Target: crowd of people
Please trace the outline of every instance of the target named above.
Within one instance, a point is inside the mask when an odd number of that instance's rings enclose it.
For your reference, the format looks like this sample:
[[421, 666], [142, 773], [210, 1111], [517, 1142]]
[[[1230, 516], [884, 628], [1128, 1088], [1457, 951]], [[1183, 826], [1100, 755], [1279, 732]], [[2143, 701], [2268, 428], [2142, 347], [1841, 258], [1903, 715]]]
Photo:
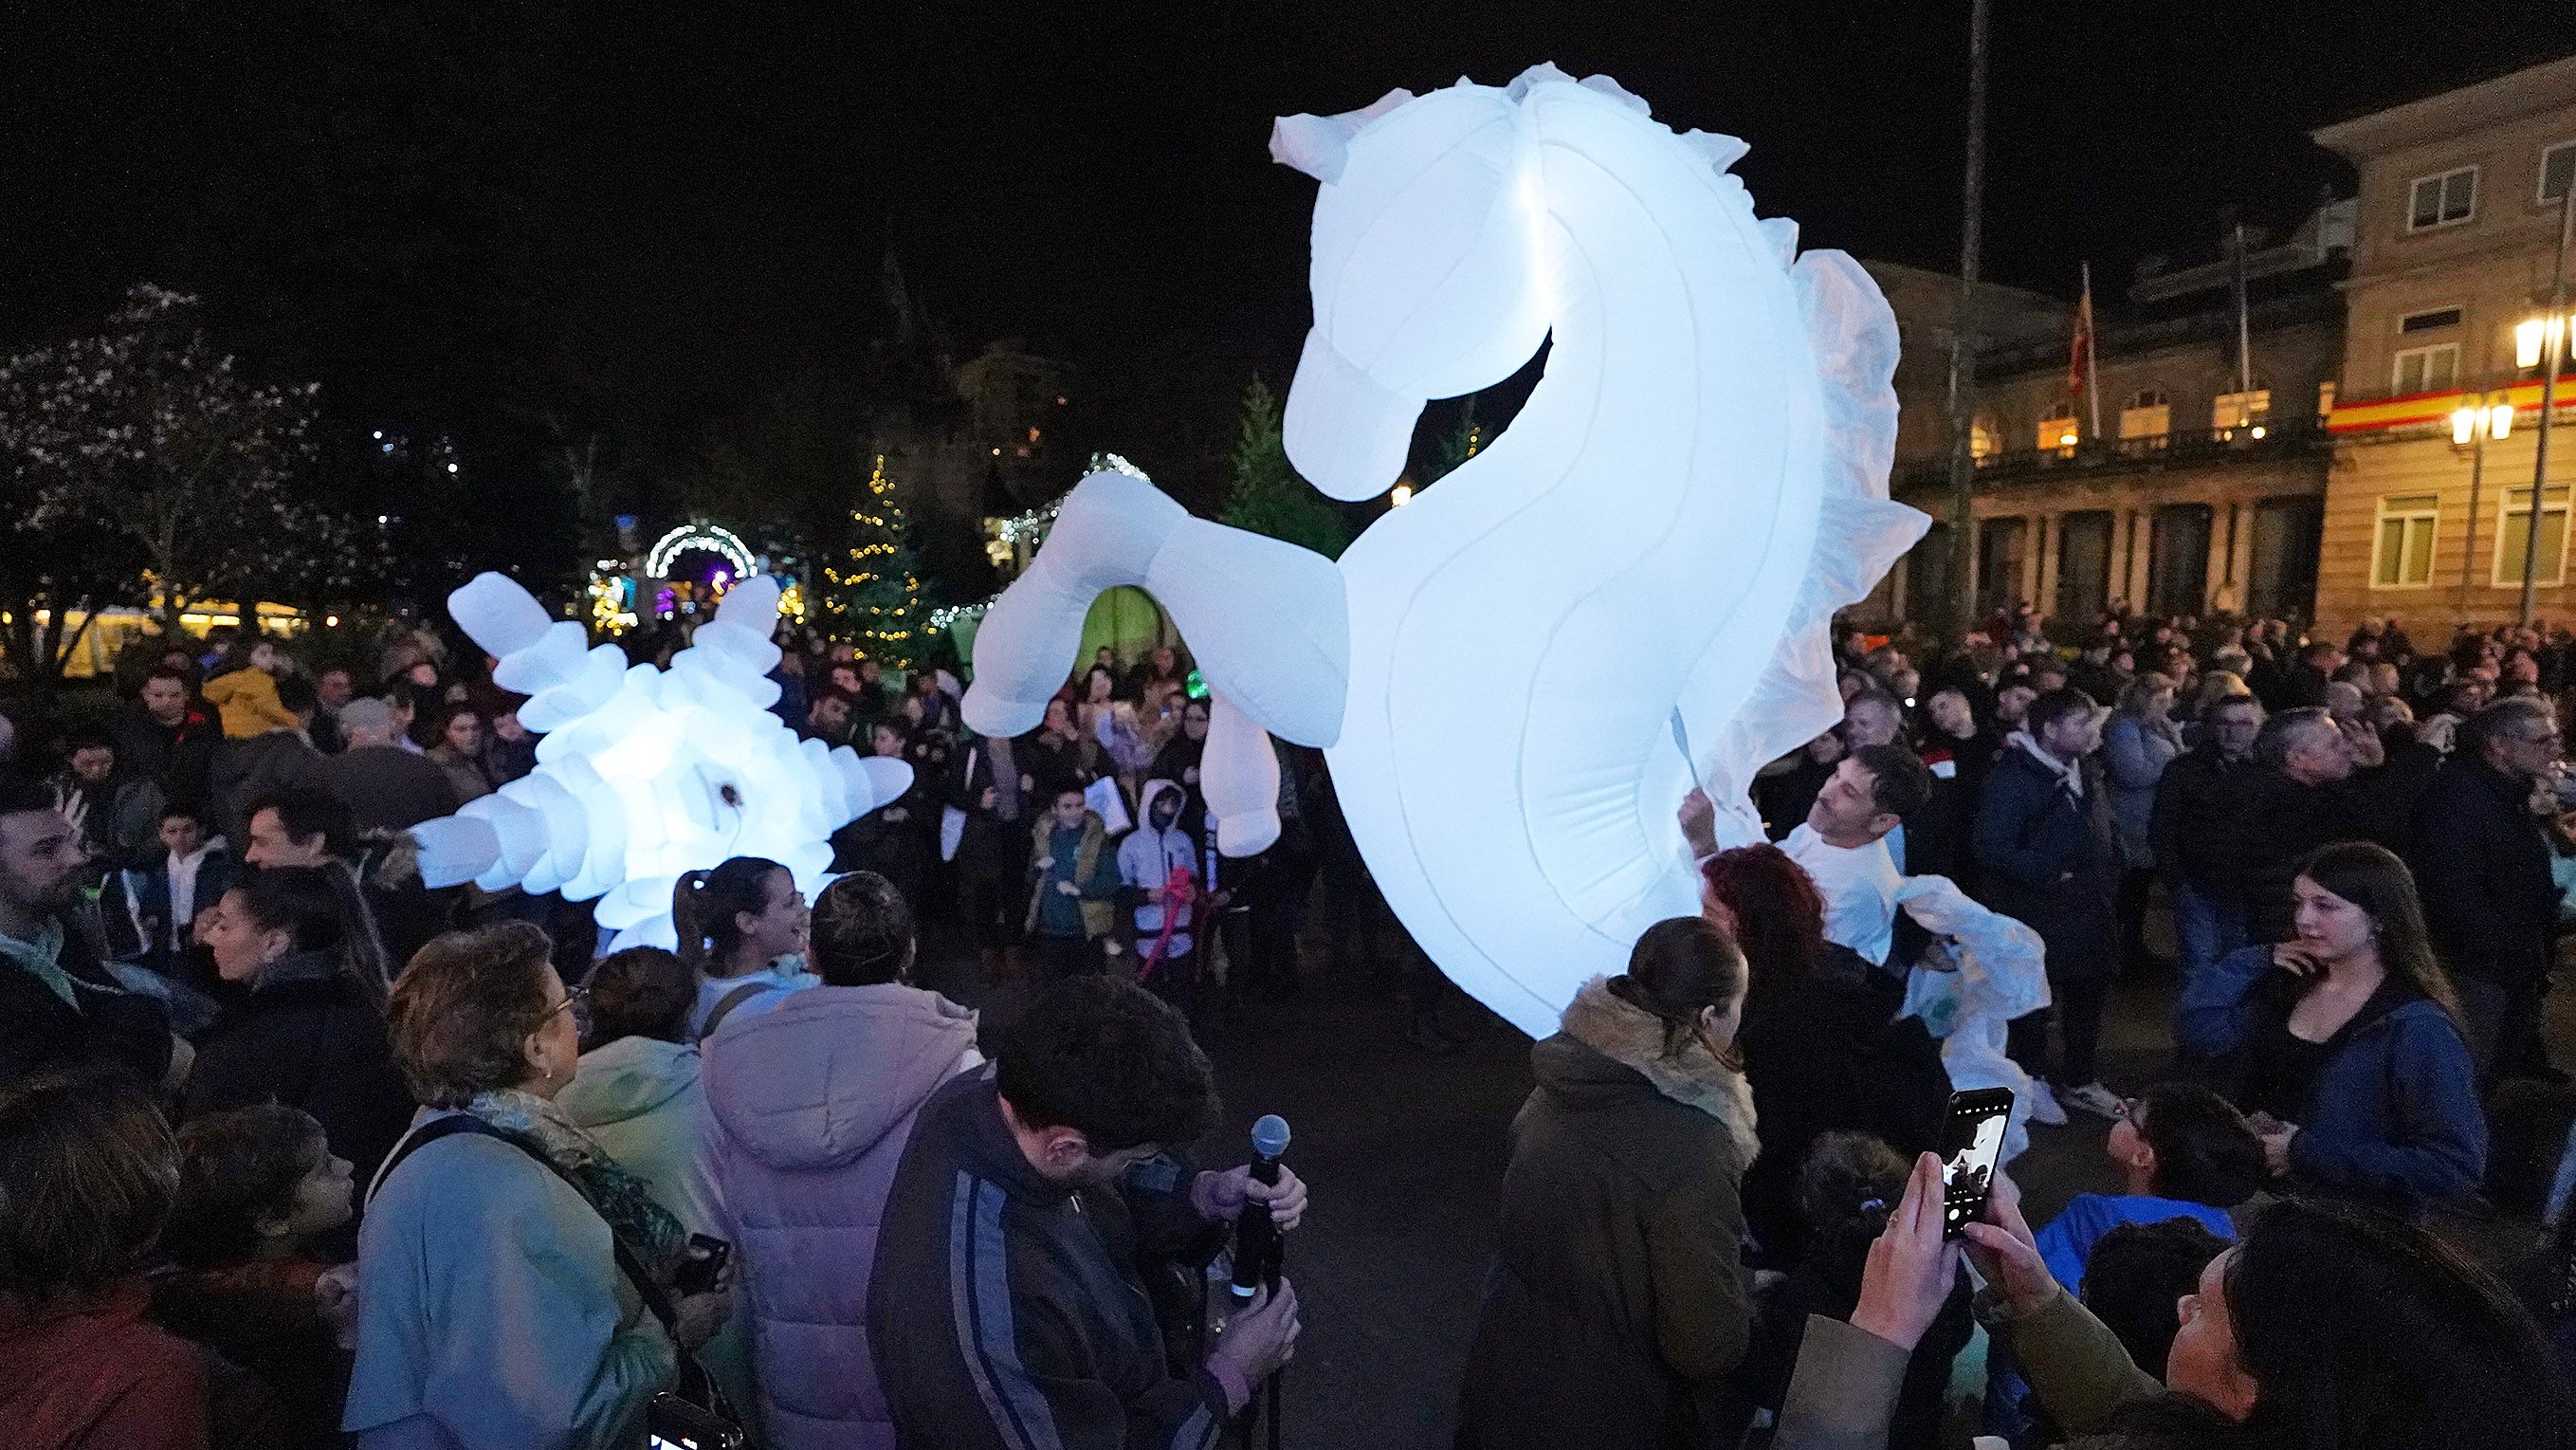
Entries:
[[[405, 832], [534, 767], [513, 698], [417, 629], [391, 629], [366, 661], [304, 661], [258, 637], [152, 654], [107, 728], [63, 731], [52, 771], [31, 728], [0, 798], [0, 1413], [30, 1446], [627, 1447], [729, 1427], [771, 1447], [1208, 1447], [1252, 1408], [1301, 1333], [1296, 1287], [1272, 1278], [1212, 1319], [1207, 1292], [1246, 1217], [1294, 1231], [1309, 1196], [1295, 1174], [1193, 1161], [1223, 1112], [1201, 1042], [1235, 1002], [1296, 992], [1303, 913], [1320, 884], [1333, 943], [1404, 994], [1412, 1049], [1447, 1051], [1438, 976], [1408, 948], [1380, 956], [1381, 915], [1319, 758], [1283, 749], [1281, 844], [1250, 862], [1219, 859], [1198, 778], [1209, 707], [1176, 649], [1090, 661], [1024, 738], [965, 732], [953, 674], [925, 669], [898, 686], [856, 653], [789, 637], [778, 712], [804, 735], [911, 761], [913, 789], [834, 838], [836, 879], [809, 903], [779, 863], [743, 855], [680, 879], [671, 906], [678, 947], [601, 951], [585, 912], [558, 899], [421, 885]], [[2494, 1120], [2564, 1084], [2540, 1025], [2576, 855], [2553, 699], [2576, 657], [2534, 632], [2468, 633], [2424, 656], [2390, 623], [2322, 644], [2281, 626], [2107, 619], [2057, 643], [2023, 610], [1946, 649], [1902, 636], [1845, 639], [1844, 720], [1755, 782], [1770, 842], [1718, 848], [1706, 800], [1679, 803], [1703, 884], [1700, 913], [1656, 923], [1540, 1044], [1496, 1203], [1497, 1253], [1455, 1393], [1460, 1446], [1930, 1446], [1957, 1432], [1957, 1363], [1983, 1341], [1982, 1428], [2016, 1447], [2576, 1445], [2576, 1213], [2512, 1292], [2448, 1243], [2451, 1218], [2497, 1213]], [[1965, 912], [2008, 918], [2044, 945], [2047, 1002], [2005, 1033], [2038, 1123], [2109, 1122], [2097, 1187], [2034, 1228], [2003, 1169], [1962, 1237], [1945, 1232], [1943, 1157], [1953, 1075], [1915, 988], [1961, 966]], [[2176, 997], [2167, 1075], [2114, 1088], [2101, 1040], [2115, 980], [2167, 967]], [[1023, 978], [1021, 1010], [995, 1022], [918, 983], [922, 919], [958, 934], [990, 979]]]

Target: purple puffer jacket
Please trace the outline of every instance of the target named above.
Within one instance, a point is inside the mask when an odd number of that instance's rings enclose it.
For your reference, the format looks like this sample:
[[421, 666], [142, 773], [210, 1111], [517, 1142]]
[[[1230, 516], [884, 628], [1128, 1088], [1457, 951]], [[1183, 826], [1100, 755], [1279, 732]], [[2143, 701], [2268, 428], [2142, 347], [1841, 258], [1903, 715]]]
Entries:
[[884, 1203], [918, 1110], [935, 1089], [961, 1069], [975, 1064], [975, 1014], [929, 991], [891, 985], [814, 988], [794, 994], [769, 1011], [728, 1021], [703, 1047], [705, 1092], [717, 1127], [715, 1169], [740, 1268], [738, 1311], [748, 1318], [762, 1432], [772, 1450], [892, 1450], [896, 1439], [865, 1335], [869, 1283]]

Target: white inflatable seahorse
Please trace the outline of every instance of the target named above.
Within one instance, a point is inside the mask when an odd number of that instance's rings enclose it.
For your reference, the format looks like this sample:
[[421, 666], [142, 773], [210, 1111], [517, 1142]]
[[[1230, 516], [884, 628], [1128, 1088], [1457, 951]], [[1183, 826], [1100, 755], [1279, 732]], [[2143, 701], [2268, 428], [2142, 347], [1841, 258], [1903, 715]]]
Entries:
[[1417, 98], [1398, 90], [1360, 113], [1282, 118], [1272, 154], [1320, 180], [1310, 279], [1315, 315], [1284, 418], [1290, 459], [1323, 493], [1352, 502], [1383, 493], [1402, 471], [1424, 403], [1499, 383], [1549, 342], [1545, 374], [1512, 424], [1464, 466], [1367, 529], [1336, 565], [1292, 546], [1195, 520], [1139, 479], [1102, 473], [1079, 483], [1031, 570], [998, 600], [980, 631], [965, 718], [986, 734], [1030, 730], [1072, 659], [1084, 607], [1104, 587], [1138, 583], [1161, 598], [1189, 641], [1216, 699], [1203, 778], [1226, 851], [1257, 851], [1275, 836], [1276, 765], [1261, 730], [1326, 749], [1342, 806], [1377, 883], [1412, 935], [1456, 982], [1527, 1032], [1544, 1035], [1586, 978], [1619, 970], [1647, 924], [1698, 910], [1697, 884], [1673, 812], [1695, 780], [1719, 804], [1722, 839], [1760, 838], [1746, 791], [1755, 770], [1840, 718], [1826, 629], [1834, 609], [1859, 600], [1927, 522], [1885, 496], [1895, 431], [1896, 324], [1872, 280], [1838, 251], [1796, 256], [1792, 223], [1759, 219], [1730, 166], [1746, 148], [1732, 137], [1672, 133], [1615, 83], [1539, 66], [1501, 89], [1464, 82]]

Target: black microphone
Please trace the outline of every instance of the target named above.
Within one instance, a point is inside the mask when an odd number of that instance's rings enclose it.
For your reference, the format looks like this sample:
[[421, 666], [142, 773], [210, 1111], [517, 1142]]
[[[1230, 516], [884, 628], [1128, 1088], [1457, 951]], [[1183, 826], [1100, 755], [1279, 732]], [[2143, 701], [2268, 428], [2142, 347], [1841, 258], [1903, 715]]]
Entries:
[[[1249, 1301], [1261, 1287], [1276, 1288], [1284, 1266], [1281, 1239], [1267, 1203], [1248, 1199], [1238, 1215], [1232, 1264], [1232, 1292], [1239, 1301]], [[1250, 1134], [1254, 1151], [1249, 1173], [1254, 1180], [1274, 1187], [1280, 1180], [1281, 1160], [1291, 1140], [1290, 1126], [1278, 1115], [1265, 1115], [1255, 1123]]]

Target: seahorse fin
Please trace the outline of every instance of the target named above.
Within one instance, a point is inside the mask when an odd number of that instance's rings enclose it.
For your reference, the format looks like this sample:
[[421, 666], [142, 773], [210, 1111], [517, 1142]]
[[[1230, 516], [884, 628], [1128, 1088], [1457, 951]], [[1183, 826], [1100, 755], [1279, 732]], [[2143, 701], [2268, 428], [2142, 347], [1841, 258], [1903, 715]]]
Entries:
[[1718, 173], [1726, 173], [1749, 152], [1749, 144], [1739, 138], [1695, 129], [1682, 134], [1680, 140], [1697, 153]]
[[1925, 533], [1928, 517], [1887, 497], [1898, 418], [1892, 380], [1898, 352], [1896, 319], [1873, 279], [1843, 251], [1806, 252], [1790, 271], [1817, 366], [1827, 429], [1822, 497], [1809, 569], [1773, 657], [1740, 708], [1694, 763], [1703, 787], [1720, 807], [1722, 837], [1754, 820], [1747, 794], [1755, 771], [1834, 725], [1842, 716], [1829, 634], [1834, 613], [1865, 598], [1896, 560]]

